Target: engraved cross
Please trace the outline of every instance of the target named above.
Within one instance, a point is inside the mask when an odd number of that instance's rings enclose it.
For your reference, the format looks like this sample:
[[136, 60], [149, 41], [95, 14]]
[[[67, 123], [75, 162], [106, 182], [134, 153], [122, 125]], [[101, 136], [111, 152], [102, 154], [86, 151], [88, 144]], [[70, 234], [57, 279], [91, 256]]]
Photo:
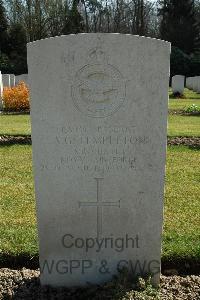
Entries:
[[115, 206], [120, 208], [120, 200], [119, 200], [115, 202], [108, 201], [110, 202], [104, 202], [102, 198], [103, 184], [103, 179], [105, 178], [94, 178], [96, 182], [97, 188], [97, 201], [95, 202], [79, 202], [79, 208], [83, 206], [93, 206], [97, 208], [97, 237], [100, 237], [102, 233], [103, 214], [103, 207], [110, 206]]

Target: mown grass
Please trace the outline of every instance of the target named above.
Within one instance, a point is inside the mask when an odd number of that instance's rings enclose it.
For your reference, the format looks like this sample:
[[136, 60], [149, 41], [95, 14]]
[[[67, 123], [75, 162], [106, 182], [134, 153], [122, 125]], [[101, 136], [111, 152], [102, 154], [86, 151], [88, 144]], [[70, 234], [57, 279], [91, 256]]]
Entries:
[[10, 114], [12, 115], [0, 115], [0, 135], [30, 135], [31, 133], [30, 116], [28, 115], [14, 115]]
[[168, 118], [168, 136], [191, 136], [200, 137], [200, 116], [191, 116], [173, 115], [169, 115]]
[[[200, 117], [198, 116], [189, 116], [173, 115], [169, 115], [168, 120], [168, 135], [171, 136], [200, 136]], [[25, 115], [4, 115], [0, 116], [0, 135], [27, 135], [31, 134], [30, 117], [31, 116]]]
[[172, 259], [176, 257], [196, 257], [200, 258], [200, 213], [200, 152], [197, 150], [187, 148], [189, 147], [179, 146], [169, 146], [168, 150], [166, 172], [165, 208], [164, 223], [163, 252], [163, 256], [168, 257]]
[[[190, 149], [184, 146], [176, 147], [168, 146], [166, 183], [165, 206], [165, 217], [163, 243], [163, 257], [171, 258], [180, 257], [196, 257], [200, 258], [200, 231], [199, 226], [200, 222], [199, 218], [200, 204], [200, 158], [199, 151]], [[0, 189], [2, 194], [2, 199], [0, 205], [0, 237], [0, 259], [3, 254], [17, 255], [26, 253], [32, 256], [38, 253], [38, 246], [36, 228], [35, 205], [33, 186], [31, 150], [31, 146], [17, 145], [5, 146], [0, 148], [1, 157], [0, 162], [3, 173]]]
[[183, 110], [187, 107], [192, 105], [193, 103], [199, 106], [200, 106], [200, 94], [192, 91], [188, 89], [184, 89], [184, 98], [175, 98], [177, 99], [172, 98], [172, 91], [170, 88], [169, 93], [169, 110]]
[[25, 146], [16, 145], [12, 146], [6, 146], [0, 148], [1, 157], [0, 162], [0, 166], [2, 171], [2, 175], [0, 185], [1, 195], [2, 199], [0, 205], [0, 253], [7, 254], [7, 253], [16, 255], [22, 253], [29, 253], [30, 255], [37, 253], [38, 249], [36, 231], [35, 206], [33, 186], [31, 146]]

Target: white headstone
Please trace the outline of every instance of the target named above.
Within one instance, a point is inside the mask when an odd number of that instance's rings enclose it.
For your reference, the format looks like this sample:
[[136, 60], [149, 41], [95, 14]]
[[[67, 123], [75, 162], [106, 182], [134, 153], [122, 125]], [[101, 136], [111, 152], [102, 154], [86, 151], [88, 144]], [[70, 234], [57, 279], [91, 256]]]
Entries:
[[31, 108], [33, 153], [40, 247], [41, 283], [56, 286], [75, 286], [89, 283], [101, 283], [107, 281], [123, 267], [128, 267], [131, 276], [152, 273], [154, 283], [158, 284], [160, 273], [161, 237], [163, 214], [163, 201], [166, 143], [170, 44], [159, 40], [130, 35], [112, 34], [79, 34], [52, 38], [28, 44], [29, 83], [31, 88]]
[[185, 82], [186, 88], [189, 88], [189, 77], [187, 77]]
[[200, 93], [200, 76], [198, 76], [197, 87], [197, 93]]
[[181, 75], [176, 75], [172, 77], [172, 88], [173, 94], [180, 93], [178, 94], [183, 94], [184, 90], [184, 81], [185, 77]]
[[4, 87], [10, 87], [11, 85], [10, 78], [10, 74], [2, 74], [2, 78]]
[[3, 83], [5, 87], [11, 87], [15, 86], [15, 75], [13, 74], [4, 74], [2, 75], [3, 79]]
[[200, 92], [200, 76], [195, 76], [194, 79], [194, 91], [198, 93]]
[[192, 87], [193, 91], [196, 91], [196, 77], [197, 76], [193, 77], [192, 83]]
[[22, 80], [27, 86], [28, 84], [28, 74], [23, 74], [15, 76], [15, 84], [19, 84]]
[[14, 87], [15, 85], [15, 75], [14, 74], [10, 74], [10, 87]]
[[193, 77], [188, 77], [186, 81], [187, 88], [191, 90], [193, 89]]
[[194, 78], [193, 89], [196, 93], [197, 90], [197, 77], [195, 76]]
[[191, 80], [191, 88], [194, 92], [195, 90], [195, 77], [192, 77]]
[[186, 88], [191, 89], [191, 77], [187, 77], [186, 80]]

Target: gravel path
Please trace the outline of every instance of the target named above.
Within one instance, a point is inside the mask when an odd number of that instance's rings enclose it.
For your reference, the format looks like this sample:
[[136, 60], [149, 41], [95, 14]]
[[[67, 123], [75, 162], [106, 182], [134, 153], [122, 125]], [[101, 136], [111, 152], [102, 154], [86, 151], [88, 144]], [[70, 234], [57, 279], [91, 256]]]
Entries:
[[[119, 298], [112, 297], [110, 291], [114, 286], [106, 286], [100, 287], [98, 286], [85, 289], [55, 289], [47, 287], [40, 288], [39, 279], [39, 270], [31, 270], [23, 268], [22, 270], [13, 270], [4, 268], [0, 270], [0, 298], [5, 300], [10, 299], [21, 300], [25, 299], [30, 300], [57, 300], [55, 299], [62, 300], [68, 299], [75, 300], [89, 300], [97, 299], [101, 300], [108, 299], [128, 299], [133, 300], [146, 299], [179, 300], [200, 300], [200, 276], [186, 276], [188, 277], [172, 276], [166, 277], [162, 275], [161, 282], [160, 294], [157, 299], [153, 296], [145, 297], [133, 291], [126, 293], [124, 291], [124, 298], [119, 297]], [[115, 285], [113, 289], [116, 289]]]

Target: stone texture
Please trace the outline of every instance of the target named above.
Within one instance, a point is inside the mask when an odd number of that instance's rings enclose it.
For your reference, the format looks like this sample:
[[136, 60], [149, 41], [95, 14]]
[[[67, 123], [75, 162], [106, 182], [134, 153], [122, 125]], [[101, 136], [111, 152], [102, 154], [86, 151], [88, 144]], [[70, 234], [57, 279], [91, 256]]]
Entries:
[[128, 268], [131, 276], [146, 273], [153, 273], [154, 283], [159, 283], [160, 272], [161, 233], [163, 216], [163, 201], [166, 143], [170, 44], [159, 40], [129, 35], [113, 34], [79, 34], [52, 38], [28, 44], [29, 83], [31, 88], [31, 109], [33, 154], [40, 250], [41, 283], [56, 286], [74, 286], [106, 282], [123, 266]]
[[178, 93], [183, 94], [184, 90], [184, 76], [180, 75], [176, 75], [172, 77], [172, 88], [173, 94], [174, 94]]

